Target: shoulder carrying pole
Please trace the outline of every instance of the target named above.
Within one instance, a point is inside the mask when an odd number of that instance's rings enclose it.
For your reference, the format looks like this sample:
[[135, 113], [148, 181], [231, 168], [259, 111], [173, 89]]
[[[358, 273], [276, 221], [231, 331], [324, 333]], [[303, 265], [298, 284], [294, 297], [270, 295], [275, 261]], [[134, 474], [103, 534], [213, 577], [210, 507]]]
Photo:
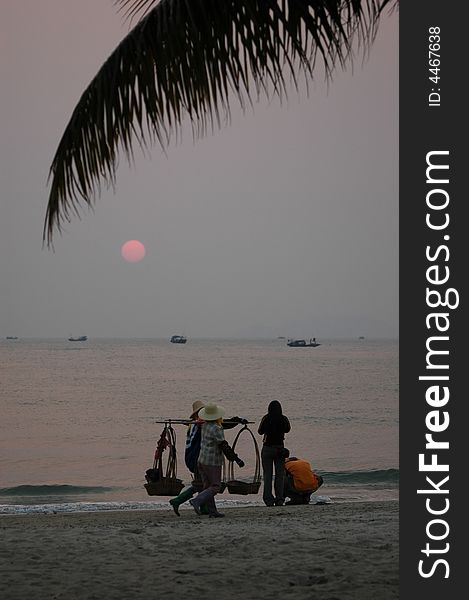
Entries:
[[[194, 421], [189, 419], [170, 419], [163, 420], [157, 420], [153, 423], [158, 423], [170, 425], [178, 424], [187, 425], [194, 423]], [[241, 424], [245, 425], [254, 423], [244, 419], [240, 420], [234, 419], [224, 419], [223, 422], [229, 424]]]

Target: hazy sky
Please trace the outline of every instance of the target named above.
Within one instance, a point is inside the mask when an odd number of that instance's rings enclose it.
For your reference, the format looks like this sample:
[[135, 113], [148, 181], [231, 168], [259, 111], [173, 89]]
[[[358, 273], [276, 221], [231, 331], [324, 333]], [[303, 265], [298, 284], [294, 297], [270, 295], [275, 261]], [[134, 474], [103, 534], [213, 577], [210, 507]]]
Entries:
[[[55, 252], [42, 247], [42, 231], [48, 195], [47, 176], [59, 139], [83, 90], [129, 28], [109, 0], [23, 0], [0, 4], [0, 191], [0, 336], [51, 337], [85, 334], [91, 337], [165, 337], [177, 332], [196, 337], [391, 337], [398, 336], [398, 13], [384, 19], [368, 60], [336, 75], [329, 89], [320, 78], [311, 87], [309, 98], [292, 92], [286, 104], [262, 102], [246, 115], [234, 109], [232, 125], [194, 144], [189, 131], [165, 156], [156, 146], [148, 158], [138, 154], [131, 168], [122, 154], [115, 192], [104, 190], [92, 213], [86, 210], [55, 237]], [[122, 243], [136, 238], [146, 246], [146, 256], [140, 263], [126, 263], [119, 254]]]

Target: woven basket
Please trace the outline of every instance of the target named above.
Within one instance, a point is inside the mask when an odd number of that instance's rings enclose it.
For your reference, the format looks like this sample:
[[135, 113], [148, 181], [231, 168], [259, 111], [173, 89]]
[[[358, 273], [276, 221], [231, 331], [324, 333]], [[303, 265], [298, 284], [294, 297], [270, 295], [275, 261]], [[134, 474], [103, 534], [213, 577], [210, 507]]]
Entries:
[[[171, 424], [166, 423], [159, 439], [155, 453], [153, 467], [152, 469], [147, 470], [146, 475], [147, 482], [144, 486], [149, 496], [171, 496], [178, 495], [184, 486], [182, 480], [177, 478], [176, 436], [175, 432]], [[162, 458], [163, 454], [167, 448], [168, 454], [166, 468], [163, 467], [163, 462]]]
[[259, 492], [261, 481], [250, 482], [246, 482], [237, 480], [227, 481], [227, 487], [230, 494], [236, 494], [243, 495], [256, 494]]
[[148, 495], [153, 496], [173, 496], [178, 495], [184, 486], [182, 480], [178, 479], [164, 477], [160, 480], [155, 482], [149, 482], [143, 485], [147, 491]]
[[258, 445], [252, 431], [245, 425], [238, 433], [232, 446], [233, 451], [234, 451], [240, 435], [245, 430], [249, 433], [252, 439], [255, 451], [255, 470], [252, 482], [241, 481], [235, 478], [234, 473], [234, 462], [230, 462], [228, 468], [228, 477], [227, 486], [229, 494], [237, 494], [242, 495], [257, 494], [259, 491], [261, 483], [260, 464], [260, 457]]

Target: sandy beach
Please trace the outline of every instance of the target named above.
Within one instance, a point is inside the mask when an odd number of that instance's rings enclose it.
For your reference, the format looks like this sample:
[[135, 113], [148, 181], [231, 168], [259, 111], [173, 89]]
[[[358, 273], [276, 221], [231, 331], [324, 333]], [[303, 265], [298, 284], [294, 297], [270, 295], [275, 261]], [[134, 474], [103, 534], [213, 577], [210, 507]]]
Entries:
[[187, 599], [215, 598], [219, 600], [258, 599], [384, 600], [398, 597], [398, 502], [359, 502], [301, 506], [227, 508], [225, 518], [213, 519], [197, 516], [190, 508], [182, 510], [179, 518], [171, 511], [116, 511], [85, 513], [6, 515], [0, 516], [0, 597], [6, 600], [62, 599], [73, 600], [103, 599], [130, 600], [144, 598]]

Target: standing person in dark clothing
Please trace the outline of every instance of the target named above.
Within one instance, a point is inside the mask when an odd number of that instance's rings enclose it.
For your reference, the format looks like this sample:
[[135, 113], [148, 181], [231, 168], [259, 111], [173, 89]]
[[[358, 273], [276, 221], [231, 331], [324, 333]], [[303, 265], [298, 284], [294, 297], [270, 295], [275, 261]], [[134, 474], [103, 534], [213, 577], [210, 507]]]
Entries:
[[[290, 431], [290, 423], [288, 419], [282, 412], [282, 405], [276, 400], [272, 400], [268, 407], [268, 413], [263, 416], [258, 429], [258, 433], [264, 436], [261, 454], [263, 473], [264, 486], [263, 491], [263, 501], [268, 506], [280, 506], [284, 504], [284, 444], [285, 434]], [[274, 487], [275, 497], [272, 492], [272, 480], [275, 468]]]

